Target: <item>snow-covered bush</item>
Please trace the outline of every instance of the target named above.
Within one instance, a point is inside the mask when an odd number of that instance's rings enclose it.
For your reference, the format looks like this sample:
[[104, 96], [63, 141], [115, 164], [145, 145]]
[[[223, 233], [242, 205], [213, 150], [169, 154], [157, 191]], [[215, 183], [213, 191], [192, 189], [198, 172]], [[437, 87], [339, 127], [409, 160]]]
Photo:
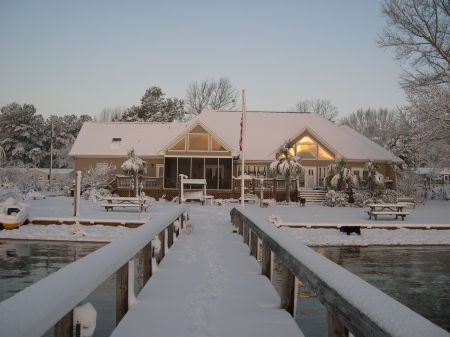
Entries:
[[31, 190], [33, 191], [30, 191], [25, 195], [24, 200], [40, 200], [45, 199], [45, 195], [42, 194], [42, 193], [35, 191]]
[[94, 168], [89, 169], [83, 177], [81, 184], [82, 198], [86, 200], [95, 201], [100, 200], [111, 195], [111, 188], [110, 183], [114, 175], [115, 166], [109, 164], [107, 165], [101, 165]]
[[89, 201], [94, 202], [103, 200], [108, 197], [111, 197], [111, 191], [107, 189], [103, 188], [89, 188], [84, 191], [81, 195], [82, 198]]
[[20, 194], [25, 194], [32, 190], [37, 191], [44, 189], [39, 183], [39, 174], [27, 174], [25, 169], [17, 168], [0, 168], [0, 187], [6, 189], [16, 190]]
[[324, 200], [323, 205], [331, 207], [347, 207], [350, 205], [347, 199], [347, 194], [348, 193], [340, 191], [330, 190], [326, 193], [325, 198], [325, 202]]
[[373, 192], [365, 190], [355, 190], [353, 194], [354, 202], [349, 204], [348, 199], [348, 193], [331, 190], [327, 192], [323, 205], [331, 207], [354, 207], [358, 208], [365, 207], [369, 204], [374, 203], [397, 203], [397, 198], [402, 196], [401, 194], [393, 190], [388, 190]]

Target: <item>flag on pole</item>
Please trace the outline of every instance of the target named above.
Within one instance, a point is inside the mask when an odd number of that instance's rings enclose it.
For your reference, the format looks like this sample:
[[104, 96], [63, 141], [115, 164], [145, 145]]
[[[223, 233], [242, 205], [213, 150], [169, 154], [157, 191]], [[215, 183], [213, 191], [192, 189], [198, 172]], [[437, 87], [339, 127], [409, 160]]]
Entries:
[[240, 136], [239, 147], [240, 145], [241, 173], [241, 206], [244, 207], [244, 190], [245, 192], [244, 184], [245, 162], [243, 146], [243, 141], [245, 124], [246, 105], [245, 95], [245, 91], [243, 88], [242, 93], [242, 114], [241, 121], [240, 126], [241, 124]]
[[244, 110], [241, 117], [240, 127], [241, 127], [240, 131], [240, 135], [239, 146], [241, 152], [243, 149], [243, 135], [244, 119]]

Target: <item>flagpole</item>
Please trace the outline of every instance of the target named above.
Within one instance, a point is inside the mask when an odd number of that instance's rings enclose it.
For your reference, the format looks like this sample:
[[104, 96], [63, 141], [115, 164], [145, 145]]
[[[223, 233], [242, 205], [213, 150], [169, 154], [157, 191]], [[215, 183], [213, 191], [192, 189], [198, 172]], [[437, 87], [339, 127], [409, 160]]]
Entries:
[[246, 112], [246, 104], [245, 89], [242, 89], [242, 136], [241, 161], [241, 206], [244, 207], [244, 169], [245, 165], [244, 148], [244, 136], [245, 132]]

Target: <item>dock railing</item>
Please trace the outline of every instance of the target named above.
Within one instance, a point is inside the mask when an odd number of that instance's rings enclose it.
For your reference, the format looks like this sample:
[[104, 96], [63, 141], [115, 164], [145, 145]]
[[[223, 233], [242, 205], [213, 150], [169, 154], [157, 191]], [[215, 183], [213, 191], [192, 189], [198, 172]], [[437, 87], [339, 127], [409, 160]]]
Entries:
[[[315, 294], [327, 310], [328, 336], [340, 337], [349, 336], [349, 332], [355, 336], [393, 336], [397, 337], [444, 336], [450, 336], [446, 331], [345, 269], [317, 253], [308, 247], [289, 237], [286, 232], [281, 232], [255, 211], [238, 207], [231, 209], [231, 221], [237, 228], [239, 234], [243, 236], [243, 241], [250, 246], [250, 254], [261, 260], [262, 273], [270, 279], [272, 272], [272, 254], [276, 255], [283, 265], [283, 276], [281, 294], [281, 306], [295, 317], [295, 312], [297, 292], [296, 287], [296, 278], [304, 284], [306, 288]], [[261, 243], [261, 249], [257, 248]]]
[[[74, 336], [72, 316], [73, 309], [98, 287], [112, 275], [116, 272], [116, 325], [120, 321], [127, 311], [135, 296], [133, 284], [134, 266], [133, 258], [142, 251], [143, 259], [142, 270], [144, 285], [152, 275], [152, 254], [156, 254], [156, 249], [152, 249], [152, 241], [157, 235], [161, 242], [159, 253], [155, 258], [159, 264], [166, 252], [166, 247], [170, 248], [174, 241], [174, 233], [178, 234], [185, 223], [187, 215], [187, 208], [183, 205], [173, 207], [162, 216], [156, 216], [150, 221], [124, 235], [92, 253], [64, 267], [59, 270], [0, 303], [0, 336], [11, 337], [20, 336], [25, 337], [41, 336], [54, 326], [54, 335], [59, 337]], [[173, 225], [178, 221], [178, 226]]]

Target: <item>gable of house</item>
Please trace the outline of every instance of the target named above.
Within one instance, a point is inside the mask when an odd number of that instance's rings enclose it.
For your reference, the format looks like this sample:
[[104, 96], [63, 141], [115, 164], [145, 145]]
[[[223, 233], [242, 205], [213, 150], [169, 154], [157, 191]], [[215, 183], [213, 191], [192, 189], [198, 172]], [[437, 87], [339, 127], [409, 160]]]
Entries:
[[236, 155], [232, 148], [228, 145], [210, 130], [200, 121], [195, 121], [189, 128], [173, 140], [158, 153], [167, 156], [184, 156], [188, 155], [209, 157], [210, 156], [229, 156]]

